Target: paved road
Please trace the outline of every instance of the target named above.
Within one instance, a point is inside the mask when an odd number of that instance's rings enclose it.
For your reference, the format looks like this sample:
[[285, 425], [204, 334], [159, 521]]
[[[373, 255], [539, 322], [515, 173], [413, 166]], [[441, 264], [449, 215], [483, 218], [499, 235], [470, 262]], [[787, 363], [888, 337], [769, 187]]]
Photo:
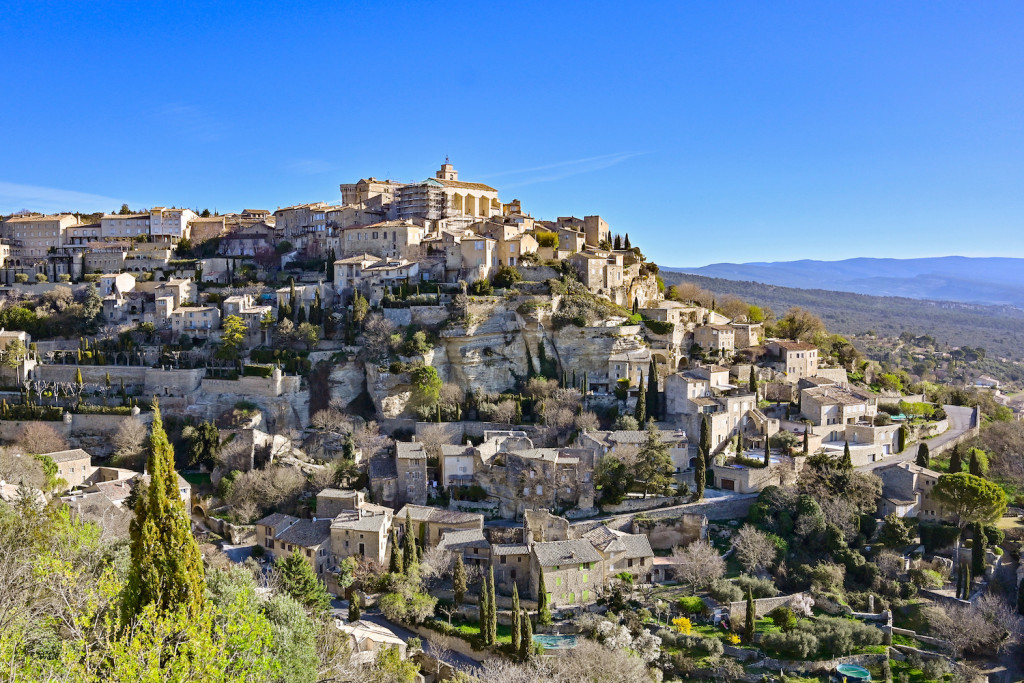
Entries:
[[[424, 652], [430, 656], [436, 656], [429, 641], [410, 630], [387, 620], [383, 615], [376, 611], [364, 611], [361, 615], [361, 619], [383, 626], [391, 630], [399, 637], [406, 640], [415, 637], [422, 639]], [[445, 661], [458, 669], [467, 671], [481, 667], [481, 662], [454, 651], [449, 651], [445, 656]], [[332, 600], [332, 615], [347, 622], [348, 614], [348, 600]]]
[[908, 445], [904, 452], [857, 468], [862, 471], [869, 471], [901, 462], [912, 461], [916, 458], [919, 443], [927, 443], [931, 453], [935, 453], [937, 449], [955, 439], [971, 429], [974, 409], [970, 407], [947, 405], [943, 407], [947, 415], [949, 426], [946, 432], [927, 440]]

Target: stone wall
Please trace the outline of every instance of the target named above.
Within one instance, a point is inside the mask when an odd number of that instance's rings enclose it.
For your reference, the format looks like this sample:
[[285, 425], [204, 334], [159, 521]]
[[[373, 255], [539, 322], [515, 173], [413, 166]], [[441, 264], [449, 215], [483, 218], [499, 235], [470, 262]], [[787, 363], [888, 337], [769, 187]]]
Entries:
[[[70, 419], [45, 422], [70, 442], [73, 447], [81, 447], [95, 455], [106, 454], [112, 449], [111, 440], [125, 420], [133, 418], [129, 415], [66, 414]], [[6, 421], [0, 421], [0, 440], [11, 442], [17, 441], [25, 427], [34, 421]], [[134, 417], [144, 424], [152, 423], [152, 413], [141, 413]]]
[[36, 366], [32, 373], [33, 378], [50, 382], [74, 382], [76, 378], [76, 372], [80, 369], [84, 383], [105, 385], [105, 379], [108, 372], [113, 387], [119, 387], [121, 379], [128, 386], [141, 386], [145, 384], [148, 367], [143, 366], [91, 365], [55, 365], [41, 364]]
[[[804, 593], [794, 593], [794, 594], [769, 598], [754, 599], [755, 612], [758, 618], [763, 617], [777, 607], [784, 605], [788, 605], [805, 595]], [[728, 603], [727, 611], [729, 615], [730, 621], [736, 620], [741, 621], [745, 619], [746, 611], [746, 601], [742, 600]]]
[[147, 396], [151, 395], [164, 396], [187, 396], [198, 390], [205, 374], [205, 370], [201, 368], [197, 369], [169, 369], [147, 368], [145, 375], [145, 386], [144, 390]]
[[765, 658], [753, 665], [771, 671], [786, 671], [791, 673], [806, 672], [819, 672], [832, 673], [840, 664], [851, 664], [864, 667], [879, 665], [888, 658], [888, 654], [864, 654], [860, 655], [852, 655], [829, 660], [807, 661], [797, 661], [779, 660], [771, 658]]
[[517, 266], [517, 269], [522, 276], [524, 281], [535, 282], [545, 282], [550, 279], [559, 279], [561, 273], [553, 267], [545, 266]]
[[663, 518], [655, 520], [633, 519], [630, 529], [630, 533], [647, 535], [653, 550], [668, 550], [681, 545], [687, 545], [706, 536], [706, 519], [703, 515], [683, 514], [677, 517]]
[[254, 396], [275, 397], [287, 394], [293, 394], [298, 392], [301, 384], [301, 378], [297, 376], [282, 376], [278, 379], [257, 377], [241, 377], [235, 380], [204, 378], [201, 383], [201, 390], [205, 393], [213, 395], [220, 394], [236, 394]]

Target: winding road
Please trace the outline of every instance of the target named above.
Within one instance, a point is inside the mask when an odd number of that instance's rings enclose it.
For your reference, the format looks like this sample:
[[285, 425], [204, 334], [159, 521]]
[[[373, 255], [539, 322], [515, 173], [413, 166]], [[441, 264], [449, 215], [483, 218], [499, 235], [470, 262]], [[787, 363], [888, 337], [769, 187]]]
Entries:
[[870, 471], [901, 462], [912, 461], [917, 457], [917, 444], [924, 443], [928, 445], [930, 453], [934, 454], [939, 449], [973, 428], [974, 407], [946, 405], [942, 407], [946, 412], [949, 428], [943, 433], [931, 438], [908, 445], [903, 452], [876, 462], [858, 467], [859, 471]]

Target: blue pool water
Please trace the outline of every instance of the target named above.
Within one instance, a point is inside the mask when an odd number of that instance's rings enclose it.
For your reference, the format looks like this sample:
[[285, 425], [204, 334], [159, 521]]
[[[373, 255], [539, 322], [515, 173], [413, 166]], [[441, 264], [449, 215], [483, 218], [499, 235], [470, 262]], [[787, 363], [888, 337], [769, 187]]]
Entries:
[[837, 667], [837, 672], [842, 675], [855, 680], [871, 681], [870, 672], [866, 669], [859, 666], [848, 664], [842, 664]]
[[533, 636], [533, 641], [547, 650], [570, 649], [576, 646], [578, 638], [574, 635], [557, 635], [541, 634]]

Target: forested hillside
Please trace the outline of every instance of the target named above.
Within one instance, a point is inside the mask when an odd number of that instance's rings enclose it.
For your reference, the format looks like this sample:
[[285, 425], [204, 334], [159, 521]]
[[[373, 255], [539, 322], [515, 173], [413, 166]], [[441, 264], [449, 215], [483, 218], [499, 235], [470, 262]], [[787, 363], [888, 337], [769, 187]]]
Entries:
[[882, 297], [818, 289], [797, 289], [753, 282], [719, 279], [662, 270], [661, 275], [667, 285], [689, 282], [711, 291], [718, 297], [734, 296], [763, 307], [767, 306], [779, 316], [792, 306], [802, 307], [821, 317], [830, 331], [845, 335], [861, 335], [871, 330], [881, 336], [898, 336], [904, 332], [932, 335], [939, 343], [954, 346], [966, 345], [985, 348], [990, 356], [1024, 359], [1024, 311], [1010, 306], [993, 306], [892, 297]]

